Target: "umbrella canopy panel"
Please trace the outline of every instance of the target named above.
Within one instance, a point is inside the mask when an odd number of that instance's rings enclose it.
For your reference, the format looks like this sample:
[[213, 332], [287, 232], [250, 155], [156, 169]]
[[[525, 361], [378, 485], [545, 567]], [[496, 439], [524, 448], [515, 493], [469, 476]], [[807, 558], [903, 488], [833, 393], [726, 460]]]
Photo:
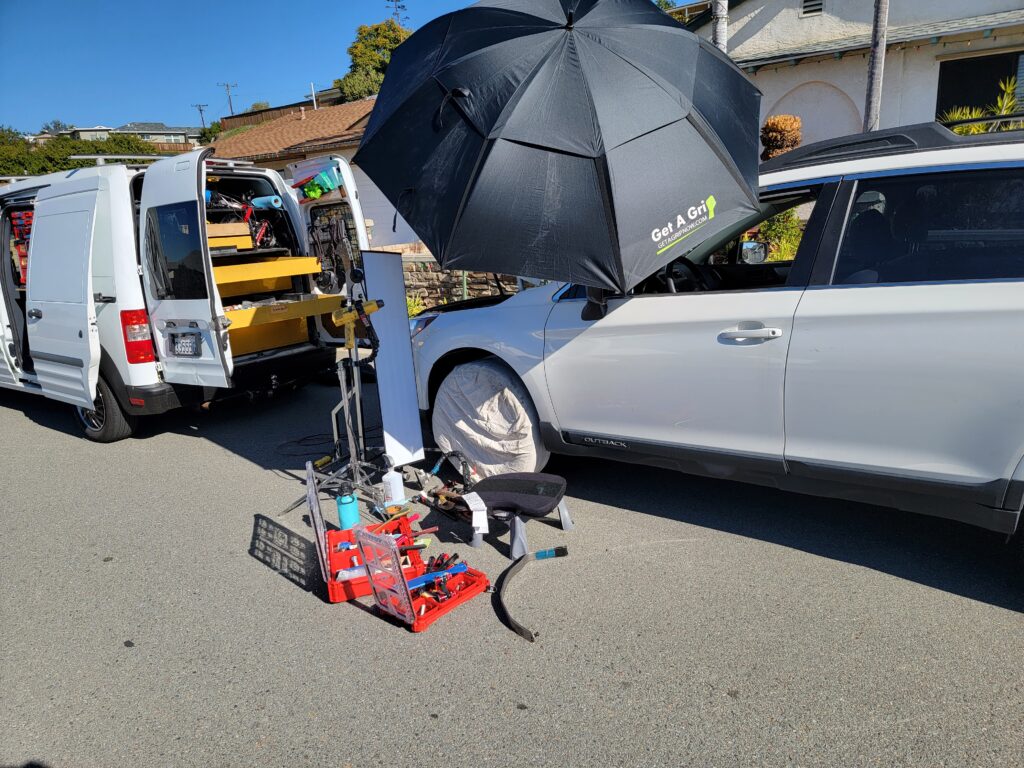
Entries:
[[373, 179], [445, 267], [488, 270], [555, 279], [625, 291], [668, 262], [752, 212], [756, 206], [759, 93], [725, 55], [687, 31], [648, 0], [487, 0], [430, 22], [396, 50], [355, 162]]

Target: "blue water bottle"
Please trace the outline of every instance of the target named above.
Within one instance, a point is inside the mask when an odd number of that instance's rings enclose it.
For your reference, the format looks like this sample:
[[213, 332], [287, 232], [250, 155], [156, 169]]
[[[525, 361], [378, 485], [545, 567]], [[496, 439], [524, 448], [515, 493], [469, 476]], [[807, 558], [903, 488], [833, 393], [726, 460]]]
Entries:
[[339, 518], [339, 525], [342, 530], [348, 530], [356, 526], [359, 521], [358, 499], [352, 494], [345, 494], [336, 498]]

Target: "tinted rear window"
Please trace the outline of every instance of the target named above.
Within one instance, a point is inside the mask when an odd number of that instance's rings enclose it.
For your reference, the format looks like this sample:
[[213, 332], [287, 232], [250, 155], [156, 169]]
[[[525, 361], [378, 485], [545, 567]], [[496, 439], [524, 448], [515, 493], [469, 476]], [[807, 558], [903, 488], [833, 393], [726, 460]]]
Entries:
[[208, 297], [206, 282], [199, 215], [197, 202], [191, 201], [153, 207], [148, 210], [145, 239], [146, 256], [155, 297], [159, 299], [204, 299]]

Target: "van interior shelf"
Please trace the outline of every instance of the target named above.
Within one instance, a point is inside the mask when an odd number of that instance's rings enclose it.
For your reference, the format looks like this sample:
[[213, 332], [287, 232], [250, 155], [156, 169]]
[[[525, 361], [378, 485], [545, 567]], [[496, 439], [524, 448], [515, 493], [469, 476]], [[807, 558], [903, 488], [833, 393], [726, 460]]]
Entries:
[[321, 271], [318, 259], [314, 257], [279, 256], [266, 258], [257, 261], [229, 264], [218, 264], [213, 267], [215, 282], [219, 285], [294, 276], [316, 274]]
[[332, 313], [340, 308], [346, 298], [340, 295], [319, 295], [309, 294], [307, 298], [296, 300], [275, 300], [270, 303], [232, 309], [225, 308], [225, 315], [231, 322], [229, 333], [239, 329]]
[[211, 248], [210, 253], [212, 258], [220, 259], [225, 257], [238, 256], [243, 256], [247, 258], [256, 258], [285, 256], [289, 255], [288, 250], [282, 247], [264, 248], [239, 249], [235, 247], [225, 247], [223, 248]]

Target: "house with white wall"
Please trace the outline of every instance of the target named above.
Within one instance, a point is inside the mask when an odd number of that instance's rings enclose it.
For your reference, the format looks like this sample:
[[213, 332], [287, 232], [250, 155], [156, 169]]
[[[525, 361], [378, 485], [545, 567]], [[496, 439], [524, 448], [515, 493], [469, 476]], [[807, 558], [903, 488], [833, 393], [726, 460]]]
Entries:
[[[793, 114], [802, 118], [804, 143], [862, 131], [874, 0], [732, 0], [729, 4], [729, 54], [763, 93], [761, 121], [772, 114]], [[1024, 111], [1024, 0], [890, 0], [887, 49], [885, 60], [880, 122], [882, 128], [931, 121], [953, 106], [988, 106], [995, 101], [1001, 79], [1017, 76], [1021, 107]], [[681, 5], [672, 12], [678, 18], [684, 9], [689, 17], [688, 26], [702, 36], [711, 38], [710, 10], [693, 15], [694, 6], [707, 6], [706, 2]]]

